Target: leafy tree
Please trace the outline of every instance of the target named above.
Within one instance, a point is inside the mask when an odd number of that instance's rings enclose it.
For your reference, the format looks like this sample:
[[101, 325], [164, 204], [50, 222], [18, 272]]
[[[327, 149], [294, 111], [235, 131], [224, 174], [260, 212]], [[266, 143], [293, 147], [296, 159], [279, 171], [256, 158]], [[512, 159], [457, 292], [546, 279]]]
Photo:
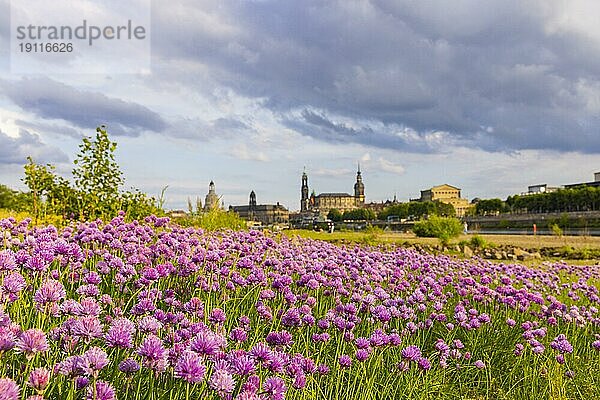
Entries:
[[434, 210], [434, 215], [441, 216], [452, 217], [456, 215], [456, 211], [453, 205], [448, 203], [441, 202], [436, 200], [437, 201], [433, 201], [435, 207]]
[[506, 204], [500, 199], [497, 198], [493, 199], [487, 199], [481, 200], [475, 204], [475, 213], [478, 215], [495, 215], [504, 212], [506, 208]]
[[23, 180], [30, 190], [29, 196], [30, 200], [30, 206], [29, 210], [33, 215], [35, 223], [40, 218], [49, 214], [60, 216], [67, 218], [73, 217], [77, 213], [78, 205], [77, 207], [78, 197], [77, 192], [73, 189], [68, 181], [55, 173], [55, 166], [49, 164], [43, 165], [36, 164], [31, 157], [28, 157], [28, 163], [24, 166], [25, 174]]
[[96, 128], [95, 138], [85, 137], [79, 147], [80, 151], [74, 161], [75, 167], [72, 172], [74, 177], [76, 189], [81, 193], [81, 212], [85, 218], [93, 218], [105, 216], [110, 217], [116, 214], [119, 209], [119, 188], [123, 183], [122, 173], [113, 156], [118, 143], [110, 141], [105, 126]]
[[343, 216], [341, 212], [337, 209], [331, 209], [328, 213], [327, 218], [333, 221], [337, 222], [341, 221]]
[[342, 219], [345, 220], [367, 220], [367, 221], [376, 219], [376, 215], [374, 211], [370, 209], [360, 208], [358, 209], [350, 210], [343, 213]]
[[162, 190], [159, 201], [136, 189], [120, 193], [119, 188], [123, 183], [123, 175], [114, 157], [116, 143], [109, 140], [105, 127], [98, 127], [94, 138], [85, 137], [80, 146], [72, 173], [75, 181], [74, 186], [66, 179], [56, 174], [54, 165], [37, 165], [30, 157], [25, 167], [25, 176], [23, 180], [29, 188], [30, 210], [35, 218], [49, 214], [61, 216], [66, 219], [78, 218], [82, 219], [111, 218], [123, 209], [127, 218], [138, 219], [151, 214], [161, 215], [166, 187]]
[[29, 209], [31, 202], [31, 196], [27, 193], [22, 193], [24, 192], [14, 190], [4, 185], [0, 184], [0, 209], [10, 210], [15, 211], [25, 211]]
[[382, 220], [386, 220], [390, 216], [394, 216], [400, 219], [406, 219], [409, 215], [409, 203], [400, 203], [384, 208], [378, 215], [378, 219]]

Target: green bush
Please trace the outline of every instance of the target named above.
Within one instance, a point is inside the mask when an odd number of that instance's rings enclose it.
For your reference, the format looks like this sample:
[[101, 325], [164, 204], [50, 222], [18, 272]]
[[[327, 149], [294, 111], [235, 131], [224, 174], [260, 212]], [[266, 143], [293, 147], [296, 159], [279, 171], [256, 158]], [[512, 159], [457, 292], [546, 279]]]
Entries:
[[564, 236], [563, 235], [563, 231], [558, 224], [555, 223], [550, 225], [550, 229], [553, 235], [560, 237]]
[[413, 228], [413, 232], [420, 237], [435, 237], [439, 239], [442, 244], [447, 244], [451, 239], [460, 235], [463, 229], [463, 225], [457, 218], [449, 217], [445, 217], [431, 216], [429, 219], [416, 222]]
[[472, 236], [469, 242], [471, 246], [475, 248], [479, 248], [483, 249], [483, 248], [487, 247], [487, 241], [483, 238], [481, 236], [475, 235], [473, 236]]

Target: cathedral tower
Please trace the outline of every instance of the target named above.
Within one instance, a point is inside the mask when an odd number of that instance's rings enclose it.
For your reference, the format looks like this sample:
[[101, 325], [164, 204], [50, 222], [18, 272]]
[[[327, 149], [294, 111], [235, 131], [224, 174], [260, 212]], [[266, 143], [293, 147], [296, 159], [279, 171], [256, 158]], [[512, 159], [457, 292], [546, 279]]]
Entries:
[[308, 178], [305, 170], [304, 169], [302, 176], [301, 197], [301, 207], [299, 211], [304, 212], [308, 211], [309, 205], [309, 195]]
[[356, 205], [357, 207], [361, 207], [364, 206], [365, 200], [364, 189], [364, 185], [362, 181], [362, 178], [360, 168], [360, 164], [358, 164], [358, 168], [356, 178], [356, 182], [354, 185], [354, 194]]

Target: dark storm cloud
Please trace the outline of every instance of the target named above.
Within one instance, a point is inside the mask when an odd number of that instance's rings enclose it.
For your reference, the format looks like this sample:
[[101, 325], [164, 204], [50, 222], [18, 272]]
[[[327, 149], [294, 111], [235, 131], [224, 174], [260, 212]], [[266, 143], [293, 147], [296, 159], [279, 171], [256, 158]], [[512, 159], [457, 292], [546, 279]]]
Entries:
[[[305, 134], [333, 142], [342, 137], [346, 140], [386, 148], [407, 149], [407, 143], [388, 133], [397, 126], [406, 126], [423, 135], [437, 131], [448, 132], [457, 143], [497, 151], [525, 149], [549, 149], [600, 152], [600, 137], [597, 133], [600, 106], [588, 98], [600, 95], [600, 47], [597, 39], [575, 30], [551, 29], [550, 22], [562, 14], [561, 5], [538, 1], [464, 1], [450, 5], [447, 1], [374, 0], [369, 2], [289, 1], [199, 2], [185, 1], [176, 4], [157, 4], [153, 17], [153, 51], [158, 58], [179, 59], [199, 63], [214, 81], [247, 96], [265, 98], [265, 106], [282, 115], [283, 122]], [[288, 119], [292, 109], [315, 109], [359, 120], [379, 121], [376, 128], [353, 130], [306, 113], [296, 114], [296, 120]], [[416, 150], [435, 151], [433, 147], [424, 146]]]
[[36, 162], [41, 163], [67, 162], [68, 158], [66, 154], [55, 147], [49, 146], [41, 141], [39, 136], [35, 135], [24, 129], [21, 129], [18, 137], [13, 137], [9, 136], [0, 130], [0, 164], [24, 164], [28, 161], [25, 159], [29, 156], [33, 157]]
[[441, 151], [437, 148], [441, 143], [441, 139], [448, 139], [443, 137], [436, 137], [436, 133], [420, 134], [413, 130], [397, 126], [383, 126], [373, 127], [366, 123], [350, 125], [343, 121], [336, 121], [324, 114], [311, 110], [303, 109], [299, 117], [293, 115], [286, 117], [283, 122], [287, 126], [305, 135], [332, 143], [358, 143], [374, 147], [400, 149], [407, 152], [430, 153]]
[[97, 92], [83, 90], [46, 78], [24, 78], [20, 80], [8, 80], [0, 81], [0, 92], [24, 110], [44, 119], [55, 120], [63, 120], [77, 127], [88, 130], [104, 124], [108, 125], [112, 134], [124, 136], [136, 136], [145, 131], [160, 132], [167, 128], [167, 124], [159, 114], [142, 105], [107, 96]]

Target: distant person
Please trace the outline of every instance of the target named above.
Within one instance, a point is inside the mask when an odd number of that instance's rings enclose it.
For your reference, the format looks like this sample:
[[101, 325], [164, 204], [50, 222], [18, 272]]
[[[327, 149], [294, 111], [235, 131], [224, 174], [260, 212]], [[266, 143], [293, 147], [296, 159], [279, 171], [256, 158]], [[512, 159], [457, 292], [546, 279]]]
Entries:
[[468, 234], [468, 226], [467, 222], [464, 222], [463, 228], [463, 232], [465, 235]]

